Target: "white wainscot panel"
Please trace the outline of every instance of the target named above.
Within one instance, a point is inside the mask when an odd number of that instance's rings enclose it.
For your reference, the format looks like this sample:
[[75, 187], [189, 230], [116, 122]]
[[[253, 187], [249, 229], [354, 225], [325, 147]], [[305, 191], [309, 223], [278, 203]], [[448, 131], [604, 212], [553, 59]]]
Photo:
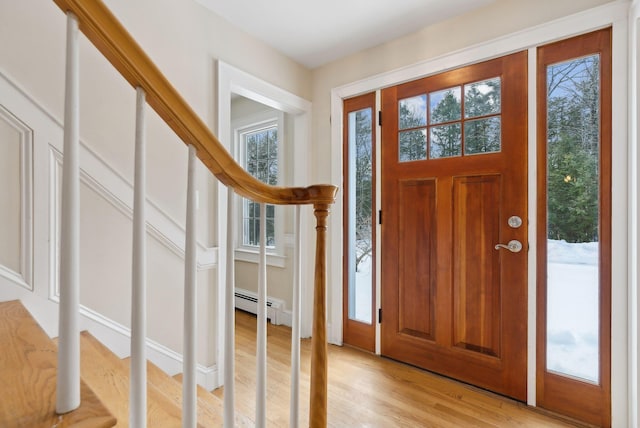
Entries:
[[0, 105], [0, 277], [32, 291], [32, 191], [33, 187], [32, 160], [33, 132], [27, 125]]

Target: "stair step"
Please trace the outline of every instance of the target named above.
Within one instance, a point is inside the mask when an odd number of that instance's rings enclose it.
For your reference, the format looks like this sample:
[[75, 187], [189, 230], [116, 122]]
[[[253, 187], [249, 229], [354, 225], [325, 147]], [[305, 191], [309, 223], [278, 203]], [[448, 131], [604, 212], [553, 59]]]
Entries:
[[[223, 402], [221, 398], [208, 391], [204, 388], [198, 385], [197, 387], [198, 405], [201, 406], [205, 406], [210, 409], [215, 409], [215, 411], [219, 413], [221, 422], [223, 419]], [[254, 427], [255, 425], [252, 419], [241, 413], [236, 410], [235, 415], [235, 427]], [[182, 384], [183, 374], [178, 374], [173, 377], [180, 385]], [[200, 416], [198, 416], [198, 420], [200, 420]]]
[[[153, 363], [148, 361], [147, 364], [147, 375], [149, 387], [155, 389], [164, 395], [179, 408], [182, 409], [182, 384], [177, 381]], [[223, 422], [223, 416], [222, 405], [218, 399], [213, 403], [208, 403], [199, 399], [197, 407], [197, 418], [199, 426], [210, 427], [222, 426]], [[122, 360], [127, 362], [129, 359]]]
[[63, 415], [56, 415], [55, 410], [57, 351], [56, 346], [19, 301], [0, 302], [0, 390], [0, 427], [64, 427], [91, 428], [110, 427], [116, 425], [116, 419], [106, 408], [87, 384], [81, 382], [81, 406], [76, 410]]
[[[119, 358], [88, 332], [81, 332], [82, 367], [82, 377], [96, 392], [102, 398], [119, 420], [129, 422], [129, 366], [128, 362]], [[177, 404], [159, 391], [148, 382], [147, 393], [147, 423], [149, 427], [177, 427], [181, 425], [181, 411]], [[128, 426], [126, 423], [118, 426]]]

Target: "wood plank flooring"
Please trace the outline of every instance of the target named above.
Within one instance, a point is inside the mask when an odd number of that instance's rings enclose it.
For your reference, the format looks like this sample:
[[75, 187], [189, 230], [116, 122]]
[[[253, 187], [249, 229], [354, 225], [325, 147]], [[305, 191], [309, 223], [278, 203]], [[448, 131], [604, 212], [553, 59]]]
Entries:
[[116, 420], [85, 382], [81, 382], [81, 405], [79, 409], [64, 415], [56, 415], [55, 407], [57, 350], [55, 345], [20, 302], [16, 301], [0, 302], [0, 427], [27, 427], [31, 428], [46, 427], [84, 427], [89, 428], [110, 427], [116, 424]]
[[[580, 425], [546, 415], [515, 401], [400, 363], [351, 348], [329, 345], [329, 380], [328, 425], [332, 427], [456, 427], [575, 427]], [[269, 427], [289, 427], [290, 362], [290, 328], [268, 324], [268, 360], [267, 415]], [[236, 408], [247, 416], [255, 415], [255, 316], [237, 310], [236, 315]], [[310, 340], [303, 340], [301, 348], [302, 360], [300, 426], [308, 425], [309, 403]], [[213, 392], [222, 398], [223, 387]]]

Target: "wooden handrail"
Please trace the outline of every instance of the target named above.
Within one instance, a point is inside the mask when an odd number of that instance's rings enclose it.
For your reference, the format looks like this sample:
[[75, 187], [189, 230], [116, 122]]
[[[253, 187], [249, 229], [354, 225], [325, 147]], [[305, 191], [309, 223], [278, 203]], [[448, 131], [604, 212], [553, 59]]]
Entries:
[[240, 195], [257, 202], [288, 205], [303, 204], [330, 204], [334, 203], [338, 187], [331, 185], [314, 185], [307, 187], [288, 187], [270, 186], [256, 179], [245, 171], [233, 158], [211, 131], [195, 113], [101, 0], [53, 0], [65, 12], [71, 12], [78, 17], [80, 29], [84, 34], [134, 88], [141, 87], [147, 95], [147, 102], [172, 129], [185, 144], [194, 146], [200, 159], [219, 180]]

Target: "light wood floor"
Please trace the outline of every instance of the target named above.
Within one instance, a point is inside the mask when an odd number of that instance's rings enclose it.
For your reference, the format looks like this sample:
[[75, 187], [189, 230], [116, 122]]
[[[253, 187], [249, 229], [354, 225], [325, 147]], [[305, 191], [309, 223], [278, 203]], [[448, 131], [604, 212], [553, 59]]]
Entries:
[[[522, 404], [403, 364], [347, 347], [339, 347], [329, 345], [329, 382], [328, 421], [330, 427], [457, 427], [573, 427], [580, 426], [545, 415]], [[268, 388], [267, 409], [268, 427], [289, 427], [290, 362], [290, 328], [268, 325]], [[236, 409], [252, 418], [255, 411], [255, 316], [236, 311]], [[309, 390], [310, 340], [302, 340], [301, 406], [300, 415], [301, 427], [308, 424]], [[222, 398], [223, 388], [213, 392]]]

